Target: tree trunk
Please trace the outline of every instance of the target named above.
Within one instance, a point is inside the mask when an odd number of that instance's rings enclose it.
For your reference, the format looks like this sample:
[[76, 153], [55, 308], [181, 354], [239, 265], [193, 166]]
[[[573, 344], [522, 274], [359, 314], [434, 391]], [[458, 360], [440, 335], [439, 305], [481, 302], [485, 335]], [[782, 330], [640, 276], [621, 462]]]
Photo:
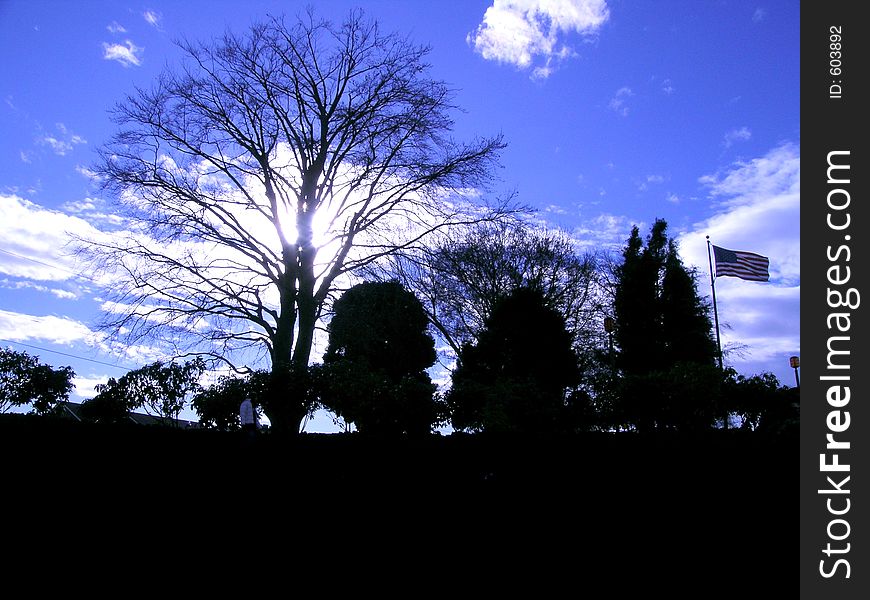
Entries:
[[285, 274], [281, 291], [280, 312], [272, 341], [272, 361], [270, 381], [265, 410], [275, 432], [281, 434], [297, 434], [303, 414], [296, 420], [294, 406], [294, 399], [288, 397], [287, 391], [290, 384], [292, 367], [292, 352], [295, 336], [296, 316], [295, 305], [297, 294], [295, 278], [295, 253], [285, 250], [284, 256], [285, 264]]

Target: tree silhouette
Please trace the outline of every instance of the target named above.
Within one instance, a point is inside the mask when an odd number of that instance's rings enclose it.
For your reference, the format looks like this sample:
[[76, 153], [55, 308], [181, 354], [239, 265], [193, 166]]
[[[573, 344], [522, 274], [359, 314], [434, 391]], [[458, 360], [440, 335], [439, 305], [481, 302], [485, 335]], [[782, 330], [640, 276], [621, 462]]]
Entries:
[[615, 340], [618, 350], [616, 362], [623, 378], [620, 383], [621, 406], [616, 409], [617, 419], [633, 423], [640, 429], [665, 428], [685, 428], [711, 425], [721, 398], [722, 374], [714, 367], [716, 352], [708, 306], [697, 293], [697, 273], [687, 270], [680, 258], [675, 241], [668, 238], [666, 221], [658, 218], [650, 229], [645, 248], [637, 226], [633, 227], [623, 252], [623, 262], [616, 270], [616, 289], [614, 294]]
[[738, 416], [741, 422], [741, 427], [752, 430], [775, 432], [782, 431], [790, 427], [796, 427], [799, 422], [799, 408], [800, 398], [799, 389], [780, 386], [775, 375], [769, 372], [748, 376], [740, 375], [732, 368], [725, 368], [725, 410]]
[[99, 419], [112, 419], [121, 414], [144, 407], [168, 423], [174, 422], [187, 404], [188, 398], [200, 391], [199, 379], [205, 368], [204, 361], [200, 358], [181, 364], [174, 363], [166, 364], [159, 361], [129, 372], [118, 379], [110, 378], [107, 383], [94, 386], [98, 394], [90, 402], [96, 403], [87, 409]]
[[307, 410], [304, 399], [278, 392], [308, 367], [315, 329], [339, 283], [357, 270], [397, 250], [421, 244], [432, 233], [451, 226], [491, 218], [492, 213], [465, 210], [456, 193], [484, 184], [504, 142], [498, 136], [461, 144], [450, 140], [452, 93], [446, 84], [428, 76], [427, 49], [394, 34], [386, 34], [356, 11], [338, 26], [317, 19], [312, 11], [291, 24], [278, 17], [253, 26], [244, 37], [228, 34], [210, 44], [181, 43], [188, 61], [180, 69], [165, 71], [151, 89], [140, 89], [114, 110], [121, 130], [101, 151], [101, 162], [95, 169], [116, 198], [135, 235], [110, 235], [84, 241], [82, 253], [91, 257], [96, 270], [115, 280], [105, 328], [129, 342], [146, 339], [170, 342], [177, 353], [209, 355], [241, 369], [264, 352], [270, 360], [274, 397], [265, 407], [273, 426], [282, 431], [296, 431]]
[[578, 345], [583, 345], [594, 335], [592, 322], [597, 289], [595, 261], [591, 255], [579, 255], [572, 240], [564, 235], [539, 229], [521, 222], [505, 221], [481, 223], [449, 236], [442, 236], [437, 243], [414, 254], [406, 252], [394, 256], [373, 271], [375, 276], [384, 279], [397, 278], [422, 299], [429, 318], [445, 342], [458, 354], [463, 344], [474, 342], [498, 302], [516, 289], [523, 287], [539, 291], [547, 303], [562, 314]]
[[454, 427], [459, 430], [490, 431], [552, 432], [563, 427], [567, 390], [579, 382], [577, 358], [572, 348], [571, 334], [566, 330], [564, 317], [555, 309], [548, 306], [541, 292], [520, 287], [496, 304], [475, 344], [465, 345], [460, 353], [458, 365], [452, 375], [452, 386], [446, 396]]
[[108, 384], [98, 384], [95, 388], [98, 393], [93, 397], [84, 401], [81, 406], [81, 417], [87, 421], [104, 424], [124, 422], [135, 408], [124, 393], [124, 389], [116, 385], [108, 385], [115, 379], [110, 379]]
[[329, 343], [324, 359], [322, 403], [348, 421], [354, 422], [360, 431], [381, 434], [422, 434], [430, 432], [438, 419], [439, 411], [433, 395], [436, 389], [425, 370], [435, 363], [434, 340], [428, 332], [428, 320], [419, 299], [395, 281], [383, 282], [366, 282], [352, 287], [335, 302], [334, 315], [329, 325]]
[[663, 271], [660, 301], [661, 305], [662, 333], [665, 349], [665, 358], [666, 364], [688, 363], [711, 366], [715, 363], [717, 350], [715, 342], [711, 334], [713, 326], [710, 317], [711, 307], [698, 295], [697, 280], [697, 273], [686, 268], [679, 256], [677, 246], [674, 240], [669, 240], [667, 254]]
[[260, 406], [270, 379], [267, 372], [257, 371], [245, 377], [223, 376], [214, 384], [199, 391], [191, 401], [191, 406], [199, 417], [200, 424], [204, 427], [224, 431], [238, 430], [241, 426], [240, 415], [240, 405], [245, 398], [250, 398], [254, 407], [255, 415], [259, 418]]
[[39, 359], [24, 352], [19, 352], [3, 347], [0, 351], [0, 413], [5, 412], [11, 407], [30, 404], [35, 414], [49, 414], [56, 408], [59, 402], [66, 400], [73, 388], [72, 379], [75, 372], [69, 367], [54, 368], [39, 363]]
[[617, 361], [622, 371], [627, 374], [640, 374], [655, 370], [664, 365], [664, 345], [659, 297], [659, 285], [665, 257], [664, 250], [667, 241], [665, 235], [666, 221], [656, 220], [647, 239], [647, 247], [643, 247], [638, 227], [634, 226], [623, 253], [623, 263], [617, 270], [617, 285], [614, 300], [615, 329], [614, 340], [619, 350]]

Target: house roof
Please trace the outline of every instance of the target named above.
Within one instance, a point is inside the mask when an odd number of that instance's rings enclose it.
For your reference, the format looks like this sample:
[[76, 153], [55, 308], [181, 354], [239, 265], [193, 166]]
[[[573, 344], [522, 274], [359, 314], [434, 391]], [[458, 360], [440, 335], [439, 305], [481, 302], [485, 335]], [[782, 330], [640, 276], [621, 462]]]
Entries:
[[[180, 419], [165, 418], [140, 412], [129, 412], [126, 417], [134, 423], [142, 425], [174, 425], [183, 428], [199, 428], [202, 426], [198, 422]], [[67, 401], [59, 403], [60, 416], [78, 421], [85, 421], [81, 410], [82, 404]]]

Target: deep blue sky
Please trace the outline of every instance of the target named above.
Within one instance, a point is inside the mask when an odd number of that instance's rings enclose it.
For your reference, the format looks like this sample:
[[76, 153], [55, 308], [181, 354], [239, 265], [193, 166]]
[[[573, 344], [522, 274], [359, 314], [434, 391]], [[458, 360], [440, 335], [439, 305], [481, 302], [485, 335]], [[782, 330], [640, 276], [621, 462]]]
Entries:
[[[542, 223], [571, 232], [585, 248], [620, 248], [635, 223], [645, 233], [656, 218], [665, 218], [680, 241], [684, 261], [700, 268], [702, 293], [710, 293], [705, 235], [726, 248], [756, 252], [771, 257], [771, 282], [762, 284], [722, 277], [716, 286], [726, 348], [743, 348], [726, 359], [745, 375], [772, 370], [786, 385], [795, 382], [787, 357], [800, 352], [799, 180], [800, 176], [799, 3], [795, 1], [691, 0], [624, 1], [542, 0], [434, 2], [433, 1], [313, 2], [319, 14], [339, 21], [351, 7], [360, 6], [386, 30], [402, 32], [431, 48], [432, 73], [456, 88], [456, 138], [502, 133], [509, 144], [490, 194], [517, 192], [519, 201], [537, 207]], [[174, 38], [205, 40], [230, 28], [237, 32], [272, 13], [292, 16], [307, 3], [221, 0], [176, 2], [0, 0], [0, 225], [0, 334], [1, 344], [38, 354], [44, 362], [76, 368], [79, 395], [90, 396], [93, 384], [124, 372], [101, 362], [136, 368], [145, 357], [113, 355], [91, 335], [101, 305], [100, 291], [63, 252], [67, 230], [83, 231], [112, 222], [101, 193], [87, 174], [97, 149], [115, 130], [107, 111], [137, 86], [148, 86], [163, 68], [179, 60]], [[19, 345], [26, 344], [102, 362], [84, 361]]]

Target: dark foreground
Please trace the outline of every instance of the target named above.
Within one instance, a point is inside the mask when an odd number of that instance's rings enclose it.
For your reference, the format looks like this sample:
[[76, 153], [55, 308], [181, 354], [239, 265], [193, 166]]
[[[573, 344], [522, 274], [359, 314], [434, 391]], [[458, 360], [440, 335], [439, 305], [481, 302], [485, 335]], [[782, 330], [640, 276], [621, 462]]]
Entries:
[[83, 535], [101, 540], [100, 548], [136, 546], [160, 540], [166, 553], [185, 548], [201, 557], [233, 539], [252, 552], [259, 544], [290, 549], [327, 540], [330, 556], [356, 547], [360, 559], [379, 557], [390, 563], [436, 549], [442, 563], [424, 563], [445, 576], [459, 568], [482, 573], [473, 565], [494, 559], [501, 573], [497, 578], [534, 574], [544, 580], [606, 578], [617, 589], [634, 586], [643, 571], [644, 588], [666, 591], [683, 581], [706, 581], [711, 588], [697, 594], [706, 598], [712, 591], [775, 583], [783, 598], [796, 591], [799, 526], [798, 432], [764, 435], [732, 431], [701, 435], [643, 436], [635, 434], [592, 434], [558, 438], [458, 435], [415, 440], [376, 440], [353, 435], [305, 435], [285, 441], [262, 435], [253, 442], [239, 435], [197, 430], [180, 431], [140, 426], [99, 426], [15, 415], [0, 415], [0, 447], [4, 462], [3, 487], [8, 521], [65, 545]]

